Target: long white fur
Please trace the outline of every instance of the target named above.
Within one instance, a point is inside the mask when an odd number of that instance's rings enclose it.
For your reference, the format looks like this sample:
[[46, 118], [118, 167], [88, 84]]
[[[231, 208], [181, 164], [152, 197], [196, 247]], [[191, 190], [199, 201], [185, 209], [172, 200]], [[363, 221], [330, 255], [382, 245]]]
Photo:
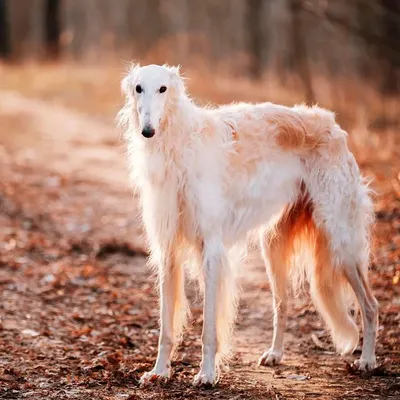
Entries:
[[[270, 104], [236, 104], [214, 108], [200, 108], [188, 96], [184, 82], [177, 68], [152, 65], [144, 67], [135, 64], [121, 83], [127, 101], [119, 114], [119, 123], [125, 127], [133, 183], [138, 191], [153, 264], [158, 268], [161, 303], [161, 328], [158, 356], [154, 369], [142, 376], [142, 384], [150, 383], [157, 377], [170, 377], [170, 358], [185, 324], [188, 309], [184, 289], [183, 265], [189, 263], [196, 272], [204, 293], [204, 312], [202, 360], [200, 372], [195, 379], [195, 384], [214, 384], [218, 379], [218, 364], [230, 354], [230, 340], [236, 311], [237, 291], [233, 270], [227, 253], [250, 232], [259, 232], [274, 298], [274, 338], [272, 347], [261, 356], [260, 363], [269, 365], [280, 362], [283, 352], [283, 334], [286, 317], [286, 282], [288, 278], [287, 259], [271, 254], [273, 232], [277, 222], [282, 221], [284, 212], [302, 199], [304, 184], [312, 209], [312, 223], [316, 243], [326, 237], [326, 266], [321, 267], [321, 252], [315, 255], [319, 267], [306, 266], [314, 301], [328, 325], [338, 350], [344, 353], [352, 352], [358, 343], [358, 331], [348, 312], [343, 294], [351, 285], [362, 310], [365, 339], [362, 355], [357, 364], [361, 370], [375, 367], [375, 341], [378, 304], [368, 288], [367, 273], [369, 250], [368, 228], [371, 221], [372, 205], [356, 163], [346, 144], [346, 133], [336, 124], [332, 113], [317, 107], [298, 106], [291, 108]], [[148, 139], [141, 134], [144, 129], [152, 129], [155, 135]], [[308, 238], [307, 246], [314, 249], [313, 236], [304, 228]], [[166, 92], [159, 92], [164, 85]], [[141, 93], [135, 89], [139, 84]]]

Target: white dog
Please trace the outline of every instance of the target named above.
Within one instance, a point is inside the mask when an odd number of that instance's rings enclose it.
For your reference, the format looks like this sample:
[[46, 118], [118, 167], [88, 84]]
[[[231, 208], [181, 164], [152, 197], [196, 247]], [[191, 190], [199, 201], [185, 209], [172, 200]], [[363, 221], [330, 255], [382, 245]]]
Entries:
[[[153, 370], [144, 374], [140, 382], [147, 384], [157, 379], [170, 377], [171, 356], [187, 319], [188, 308], [184, 288], [184, 264], [194, 265], [204, 296], [204, 315], [201, 368], [194, 381], [195, 385], [217, 383], [220, 362], [229, 354], [229, 344], [236, 311], [235, 280], [227, 252], [250, 232], [258, 233], [273, 295], [274, 329], [272, 347], [261, 355], [260, 365], [279, 364], [283, 354], [283, 343], [287, 306], [287, 283], [293, 271], [308, 278], [312, 297], [329, 328], [337, 350], [343, 354], [352, 353], [358, 343], [358, 329], [348, 312], [348, 294], [355, 295], [362, 313], [364, 337], [361, 358], [354, 363], [361, 371], [376, 367], [375, 344], [378, 315], [378, 305], [368, 284], [369, 230], [373, 212], [367, 189], [354, 158], [347, 148], [346, 133], [336, 123], [332, 113], [318, 107], [297, 106], [290, 108], [269, 103], [255, 104], [236, 104], [212, 108], [200, 108], [190, 98], [177, 68], [153, 65], [142, 67], [135, 65], [121, 83], [127, 101], [119, 114], [119, 122], [125, 126], [133, 181], [140, 195], [143, 219], [149, 242], [152, 261], [158, 268], [161, 303], [161, 327], [157, 360]], [[297, 263], [301, 255], [306, 257], [301, 265]]]

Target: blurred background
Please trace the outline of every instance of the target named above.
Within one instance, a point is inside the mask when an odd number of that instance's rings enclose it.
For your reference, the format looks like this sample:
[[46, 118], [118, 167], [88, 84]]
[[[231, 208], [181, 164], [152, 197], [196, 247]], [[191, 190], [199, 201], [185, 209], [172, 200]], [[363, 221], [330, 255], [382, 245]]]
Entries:
[[400, 5], [398, 0], [256, 0], [86, 0], [0, 0], [0, 51], [3, 59], [17, 62], [32, 59], [74, 60], [103, 62], [110, 58], [150, 58], [155, 62], [179, 63], [210, 68], [215, 65], [224, 66], [227, 72], [259, 79], [268, 72], [275, 75], [280, 84], [286, 85], [289, 75], [297, 75], [302, 81], [307, 101], [314, 101], [318, 91], [311, 76], [324, 76], [329, 79], [345, 77], [366, 80], [385, 94], [397, 94], [399, 89], [400, 48]]
[[387, 160], [392, 157], [399, 139], [395, 132], [399, 129], [400, 51], [400, 0], [104, 0], [0, 0], [0, 57], [2, 63], [0, 88], [15, 90], [59, 102], [104, 118], [112, 118], [119, 106], [119, 81], [127, 61], [180, 64], [190, 80], [189, 87], [193, 95], [199, 102], [272, 101], [289, 105], [300, 102], [315, 103], [331, 108], [337, 112], [339, 121], [354, 133], [349, 139], [361, 162], [372, 156]]

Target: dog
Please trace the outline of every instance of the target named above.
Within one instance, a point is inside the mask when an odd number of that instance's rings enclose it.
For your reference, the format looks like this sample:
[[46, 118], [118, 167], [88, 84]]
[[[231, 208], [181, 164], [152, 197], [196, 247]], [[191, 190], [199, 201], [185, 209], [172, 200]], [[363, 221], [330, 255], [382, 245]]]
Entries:
[[328, 326], [337, 351], [342, 354], [352, 354], [359, 341], [357, 326], [349, 314], [349, 296], [356, 299], [362, 316], [364, 336], [361, 358], [353, 364], [361, 371], [376, 368], [375, 346], [378, 316], [378, 304], [368, 284], [370, 228], [373, 218], [373, 208], [368, 187], [347, 144], [347, 134], [335, 121], [334, 114], [320, 107], [299, 105], [291, 108], [271, 103], [251, 104], [240, 103], [215, 107], [198, 107], [188, 95], [184, 79], [176, 67], [153, 65], [133, 65], [122, 81], [121, 86], [126, 100], [118, 116], [119, 124], [124, 127], [132, 180], [139, 195], [143, 220], [149, 244], [151, 262], [158, 270], [161, 321], [157, 360], [153, 369], [142, 376], [140, 384], [145, 385], [160, 379], [168, 379], [171, 374], [171, 357], [187, 320], [188, 308], [184, 287], [186, 264], [195, 272], [204, 296], [201, 367], [194, 379], [194, 385], [214, 385], [218, 380], [221, 363], [230, 356], [230, 342], [237, 306], [237, 289], [229, 251], [250, 235], [258, 235], [272, 291], [274, 316], [272, 347], [262, 354], [259, 363], [263, 365], [275, 365], [281, 361], [287, 308], [287, 285], [292, 276], [307, 276], [312, 300]]

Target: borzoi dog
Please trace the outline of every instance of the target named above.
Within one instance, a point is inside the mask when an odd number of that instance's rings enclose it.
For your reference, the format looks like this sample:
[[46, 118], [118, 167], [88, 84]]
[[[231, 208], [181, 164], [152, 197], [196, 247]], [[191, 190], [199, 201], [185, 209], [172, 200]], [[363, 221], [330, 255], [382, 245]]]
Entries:
[[[287, 284], [294, 271], [307, 278], [314, 303], [328, 326], [337, 350], [342, 354], [352, 354], [358, 343], [358, 328], [348, 312], [348, 297], [356, 298], [362, 314], [364, 337], [361, 358], [354, 363], [361, 371], [376, 367], [375, 346], [378, 315], [378, 306], [369, 286], [367, 275], [369, 256], [369, 227], [372, 221], [373, 210], [368, 191], [355, 160], [347, 146], [346, 133], [337, 124], [332, 113], [318, 107], [295, 106], [291, 108], [269, 103], [255, 104], [235, 104], [212, 108], [200, 108], [188, 96], [184, 81], [177, 68], [153, 65], [142, 67], [134, 65], [121, 83], [127, 101], [119, 114], [119, 121], [125, 128], [133, 181], [139, 193], [142, 215], [148, 238], [152, 263], [157, 267], [159, 280], [161, 324], [157, 359], [153, 370], [144, 374], [141, 379], [142, 385], [170, 377], [171, 357], [187, 320], [188, 307], [184, 289], [184, 265], [189, 264], [191, 270], [195, 270], [204, 296], [201, 368], [194, 380], [194, 385], [215, 384], [219, 376], [219, 366], [229, 353], [229, 344], [236, 312], [237, 294], [233, 270], [229, 255], [232, 248], [250, 233], [258, 233], [272, 291], [274, 315], [272, 347], [261, 355], [260, 365], [272, 365], [281, 362], [287, 307]], [[307, 256], [299, 266], [299, 256]]]

